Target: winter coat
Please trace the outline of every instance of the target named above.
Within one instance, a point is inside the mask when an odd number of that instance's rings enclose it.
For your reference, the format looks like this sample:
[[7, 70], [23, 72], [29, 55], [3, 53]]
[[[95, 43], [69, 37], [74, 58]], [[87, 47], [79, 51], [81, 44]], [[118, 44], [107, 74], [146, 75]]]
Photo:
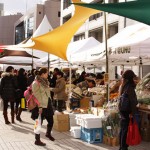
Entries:
[[126, 83], [126, 84], [122, 86], [121, 84], [119, 93], [120, 95], [125, 92], [127, 92], [130, 103], [130, 110], [133, 115], [137, 112], [137, 109], [136, 105], [138, 104], [137, 97], [135, 91], [135, 85], [134, 84]]
[[66, 101], [67, 99], [67, 95], [65, 91], [66, 87], [66, 83], [64, 78], [61, 78], [56, 80], [56, 84], [55, 88], [52, 89], [52, 90], [54, 93], [54, 99], [58, 100], [62, 100]]
[[32, 84], [32, 88], [33, 94], [39, 102], [40, 103], [39, 107], [46, 108], [47, 108], [48, 104], [48, 100], [50, 97], [50, 88], [48, 87], [43, 86], [42, 83], [43, 82], [38, 81], [35, 79]]
[[35, 76], [34, 75], [30, 75], [27, 80], [27, 85], [30, 86], [34, 80], [35, 78]]
[[17, 79], [18, 83], [18, 87], [22, 92], [22, 97], [25, 97], [23, 95], [25, 90], [27, 89], [27, 79], [25, 75], [21, 75], [19, 76], [18, 74]]
[[16, 91], [17, 87], [18, 89], [17, 80], [16, 75], [15, 77], [12, 73], [4, 72], [2, 75], [2, 77], [0, 87], [0, 94], [3, 100], [6, 101], [14, 102], [15, 101]]

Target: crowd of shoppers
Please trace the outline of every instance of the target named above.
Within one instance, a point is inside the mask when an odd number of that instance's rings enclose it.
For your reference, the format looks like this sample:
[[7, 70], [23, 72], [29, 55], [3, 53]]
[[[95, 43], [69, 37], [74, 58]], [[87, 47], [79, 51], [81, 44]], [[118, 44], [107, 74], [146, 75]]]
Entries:
[[[3, 109], [3, 113], [5, 124], [15, 123], [15, 116], [18, 121], [22, 122], [21, 116], [22, 110], [21, 103], [21, 99], [24, 98], [24, 92], [28, 86], [31, 86], [34, 95], [40, 104], [35, 108], [31, 112], [31, 117], [33, 120], [37, 119], [40, 114], [41, 116], [41, 125], [44, 119], [48, 120], [47, 121], [47, 127], [45, 136], [52, 141], [56, 140], [51, 134], [54, 122], [53, 117], [54, 113], [54, 109], [62, 112], [65, 108], [65, 102], [68, 98], [65, 89], [69, 78], [69, 74], [65, 74], [57, 68], [55, 68], [53, 73], [48, 71], [46, 68], [40, 68], [39, 70], [33, 69], [29, 72], [26, 72], [25, 69], [21, 68], [17, 71], [12, 66], [8, 66], [5, 71], [6, 72], [1, 73], [0, 82], [0, 95], [3, 101], [4, 106]], [[130, 100], [130, 107], [128, 112], [120, 111], [121, 118], [120, 125], [121, 126], [120, 133], [120, 150], [128, 150], [128, 145], [126, 144], [126, 140], [129, 122], [129, 118], [134, 116], [137, 112], [136, 106], [138, 102], [137, 101], [135, 90], [136, 85], [135, 84], [134, 79], [136, 76], [132, 70], [126, 70], [122, 75], [122, 83], [119, 89], [119, 93], [120, 97], [125, 91], [127, 93]], [[97, 85], [95, 84], [104, 85], [104, 77], [103, 73], [96, 74], [87, 74], [84, 70], [79, 77], [74, 73], [72, 74], [73, 80], [72, 84], [76, 84], [76, 88], [80, 88], [82, 92]], [[35, 135], [35, 144], [41, 146], [47, 145], [40, 140], [40, 133]], [[9, 120], [8, 111], [8, 107], [10, 103], [11, 111], [11, 123]], [[74, 97], [71, 98], [76, 98], [76, 92]]]

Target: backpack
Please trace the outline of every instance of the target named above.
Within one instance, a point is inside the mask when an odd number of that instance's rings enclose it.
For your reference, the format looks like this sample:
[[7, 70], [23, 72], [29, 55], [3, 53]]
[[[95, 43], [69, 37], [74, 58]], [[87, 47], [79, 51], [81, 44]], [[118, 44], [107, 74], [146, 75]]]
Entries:
[[[27, 102], [27, 106], [29, 110], [31, 110], [38, 106], [40, 103], [39, 102], [33, 94], [32, 87], [32, 83], [28, 88], [27, 86], [27, 90], [24, 92], [24, 96]], [[39, 83], [40, 82], [36, 81], [38, 84], [39, 86]]]
[[121, 111], [130, 112], [130, 102], [129, 97], [127, 91], [129, 87], [129, 86], [128, 84], [126, 89], [122, 94], [119, 99], [119, 109], [120, 113]]

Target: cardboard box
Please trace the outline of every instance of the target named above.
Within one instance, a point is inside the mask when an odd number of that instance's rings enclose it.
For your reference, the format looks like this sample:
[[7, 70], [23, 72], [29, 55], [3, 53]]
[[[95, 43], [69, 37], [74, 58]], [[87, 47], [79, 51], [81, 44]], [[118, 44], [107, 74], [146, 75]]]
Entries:
[[67, 114], [62, 114], [58, 115], [54, 115], [53, 117], [54, 119], [54, 123], [53, 128], [57, 131], [62, 132], [69, 131], [69, 127], [70, 129], [69, 124], [69, 115]]
[[69, 122], [67, 123], [63, 123], [56, 121], [54, 121], [54, 123], [53, 128], [57, 131], [62, 132], [69, 131], [70, 127], [69, 126]]
[[67, 114], [57, 114], [59, 115], [55, 114], [53, 117], [55, 122], [56, 121], [61, 122], [59, 121], [69, 122], [69, 115]]
[[89, 107], [90, 98], [86, 97], [84, 97], [84, 98], [80, 100], [80, 108], [85, 108]]

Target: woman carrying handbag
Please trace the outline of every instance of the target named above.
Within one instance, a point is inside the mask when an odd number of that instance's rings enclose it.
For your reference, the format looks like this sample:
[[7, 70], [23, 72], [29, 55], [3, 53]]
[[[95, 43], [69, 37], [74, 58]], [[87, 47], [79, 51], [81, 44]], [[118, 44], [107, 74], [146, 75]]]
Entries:
[[[46, 68], [42, 68], [39, 70], [39, 74], [36, 76], [35, 80], [32, 85], [32, 90], [34, 95], [39, 102], [40, 104], [36, 108], [32, 110], [32, 116], [31, 116], [34, 120], [38, 118], [39, 114], [41, 115], [41, 125], [44, 119], [46, 119], [48, 123], [47, 126], [47, 128], [46, 135], [44, 135], [52, 141], [56, 140], [52, 137], [51, 133], [53, 125], [53, 117], [54, 113], [52, 108], [52, 104], [50, 96], [50, 89], [48, 79], [47, 81], [48, 75], [48, 70]], [[40, 133], [38, 134], [35, 133], [35, 145], [43, 146], [47, 145], [41, 141], [40, 138]]]
[[120, 125], [120, 135], [119, 139], [120, 145], [120, 149], [118, 150], [128, 150], [128, 146], [130, 146], [126, 143], [128, 128], [130, 119], [128, 118], [134, 116], [137, 112], [137, 110], [136, 105], [138, 104], [136, 95], [135, 90], [136, 84], [134, 83], [134, 79], [136, 76], [132, 70], [127, 70], [123, 73], [122, 78], [122, 83], [119, 89], [119, 112], [121, 116]]

